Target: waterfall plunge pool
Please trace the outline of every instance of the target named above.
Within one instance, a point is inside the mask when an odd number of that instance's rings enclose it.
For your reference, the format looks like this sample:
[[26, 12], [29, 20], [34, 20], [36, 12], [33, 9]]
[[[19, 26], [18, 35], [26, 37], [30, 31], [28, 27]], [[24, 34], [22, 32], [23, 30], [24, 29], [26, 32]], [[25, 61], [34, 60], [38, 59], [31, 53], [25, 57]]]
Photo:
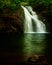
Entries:
[[22, 57], [20, 59], [24, 60], [24, 57], [26, 59], [27, 58], [34, 55], [41, 55], [48, 54], [52, 53], [52, 49], [51, 51], [52, 47], [52, 35], [49, 33], [25, 33], [19, 36], [15, 34], [11, 35], [6, 35], [0, 36], [1, 37], [0, 42], [0, 50], [5, 52], [8, 53], [12, 53], [17, 54], [18, 57]]

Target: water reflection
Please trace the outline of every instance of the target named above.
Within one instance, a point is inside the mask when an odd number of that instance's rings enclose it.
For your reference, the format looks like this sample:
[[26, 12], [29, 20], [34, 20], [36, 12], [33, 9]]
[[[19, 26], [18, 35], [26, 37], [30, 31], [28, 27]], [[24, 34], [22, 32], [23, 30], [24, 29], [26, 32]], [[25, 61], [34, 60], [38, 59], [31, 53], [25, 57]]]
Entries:
[[28, 33], [26, 34], [24, 34], [24, 39], [23, 37], [24, 43], [24, 47], [23, 52], [28, 55], [29, 53], [29, 55], [34, 54], [40, 54], [44, 53], [45, 48], [46, 44], [44, 43], [46, 43], [45, 38], [45, 34], [37, 34], [39, 33], [35, 34], [33, 34], [29, 33], [31, 34]]

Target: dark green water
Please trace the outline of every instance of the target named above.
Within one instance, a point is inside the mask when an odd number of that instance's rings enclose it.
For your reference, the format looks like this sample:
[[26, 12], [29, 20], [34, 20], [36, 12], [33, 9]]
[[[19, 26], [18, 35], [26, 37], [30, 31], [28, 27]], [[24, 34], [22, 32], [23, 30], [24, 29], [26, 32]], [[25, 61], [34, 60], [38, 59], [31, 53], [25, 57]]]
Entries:
[[33, 33], [35, 34], [24, 34], [17, 36], [19, 35], [14, 34], [10, 35], [11, 34], [5, 35], [1, 35], [0, 38], [0, 51], [8, 51], [12, 52], [10, 51], [15, 52], [20, 52], [21, 54], [21, 52], [25, 54], [43, 54], [48, 53], [46, 54], [51, 53], [52, 53], [52, 49], [51, 51], [52, 47], [52, 42], [51, 38], [52, 38], [51, 34], [48, 33], [44, 34], [43, 33], [41, 34], [36, 33], [38, 34]]
[[45, 34], [32, 34], [28, 33], [30, 34], [25, 34], [23, 39], [24, 41], [24, 47], [23, 52], [24, 52], [28, 54], [37, 54], [44, 53], [45, 47], [46, 47]]

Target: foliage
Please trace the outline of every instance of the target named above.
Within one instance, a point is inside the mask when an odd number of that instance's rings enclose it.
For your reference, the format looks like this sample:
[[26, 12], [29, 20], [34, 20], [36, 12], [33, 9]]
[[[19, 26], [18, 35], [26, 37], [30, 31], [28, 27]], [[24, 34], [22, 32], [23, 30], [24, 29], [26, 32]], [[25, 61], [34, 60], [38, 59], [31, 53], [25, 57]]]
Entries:
[[[12, 11], [15, 10], [15, 9], [20, 7], [21, 3], [22, 2], [28, 2], [28, 5], [35, 6], [38, 4], [40, 4], [41, 7], [42, 3], [51, 13], [52, 11], [52, 0], [0, 0], [0, 9], [2, 9], [6, 7], [10, 9], [12, 9]], [[25, 3], [21, 4], [23, 5]]]
[[11, 0], [0, 0], [0, 9], [8, 8], [13, 11], [14, 10], [16, 10], [20, 5], [19, 6], [19, 1]]
[[29, 0], [29, 4], [33, 6], [35, 6], [39, 4], [40, 7], [42, 4], [42, 8], [44, 5], [48, 10], [48, 11], [52, 13], [52, 0]]

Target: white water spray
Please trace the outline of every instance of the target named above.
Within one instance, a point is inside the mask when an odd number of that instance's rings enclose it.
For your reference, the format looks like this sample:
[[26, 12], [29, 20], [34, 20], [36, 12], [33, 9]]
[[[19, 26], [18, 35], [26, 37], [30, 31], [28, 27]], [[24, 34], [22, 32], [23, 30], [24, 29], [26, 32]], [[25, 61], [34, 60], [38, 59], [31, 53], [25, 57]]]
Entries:
[[[21, 6], [23, 8], [24, 11], [24, 14], [25, 14], [25, 19], [24, 19], [24, 33], [45, 33], [46, 32], [46, 27], [45, 24], [43, 22], [39, 20], [37, 15], [36, 12], [33, 11], [31, 6], [26, 6], [25, 8], [24, 6]], [[34, 24], [37, 26], [34, 26], [34, 27], [36, 27], [36, 31], [33, 31], [33, 25], [32, 22], [34, 22]], [[32, 21], [32, 20], [34, 20]]]

